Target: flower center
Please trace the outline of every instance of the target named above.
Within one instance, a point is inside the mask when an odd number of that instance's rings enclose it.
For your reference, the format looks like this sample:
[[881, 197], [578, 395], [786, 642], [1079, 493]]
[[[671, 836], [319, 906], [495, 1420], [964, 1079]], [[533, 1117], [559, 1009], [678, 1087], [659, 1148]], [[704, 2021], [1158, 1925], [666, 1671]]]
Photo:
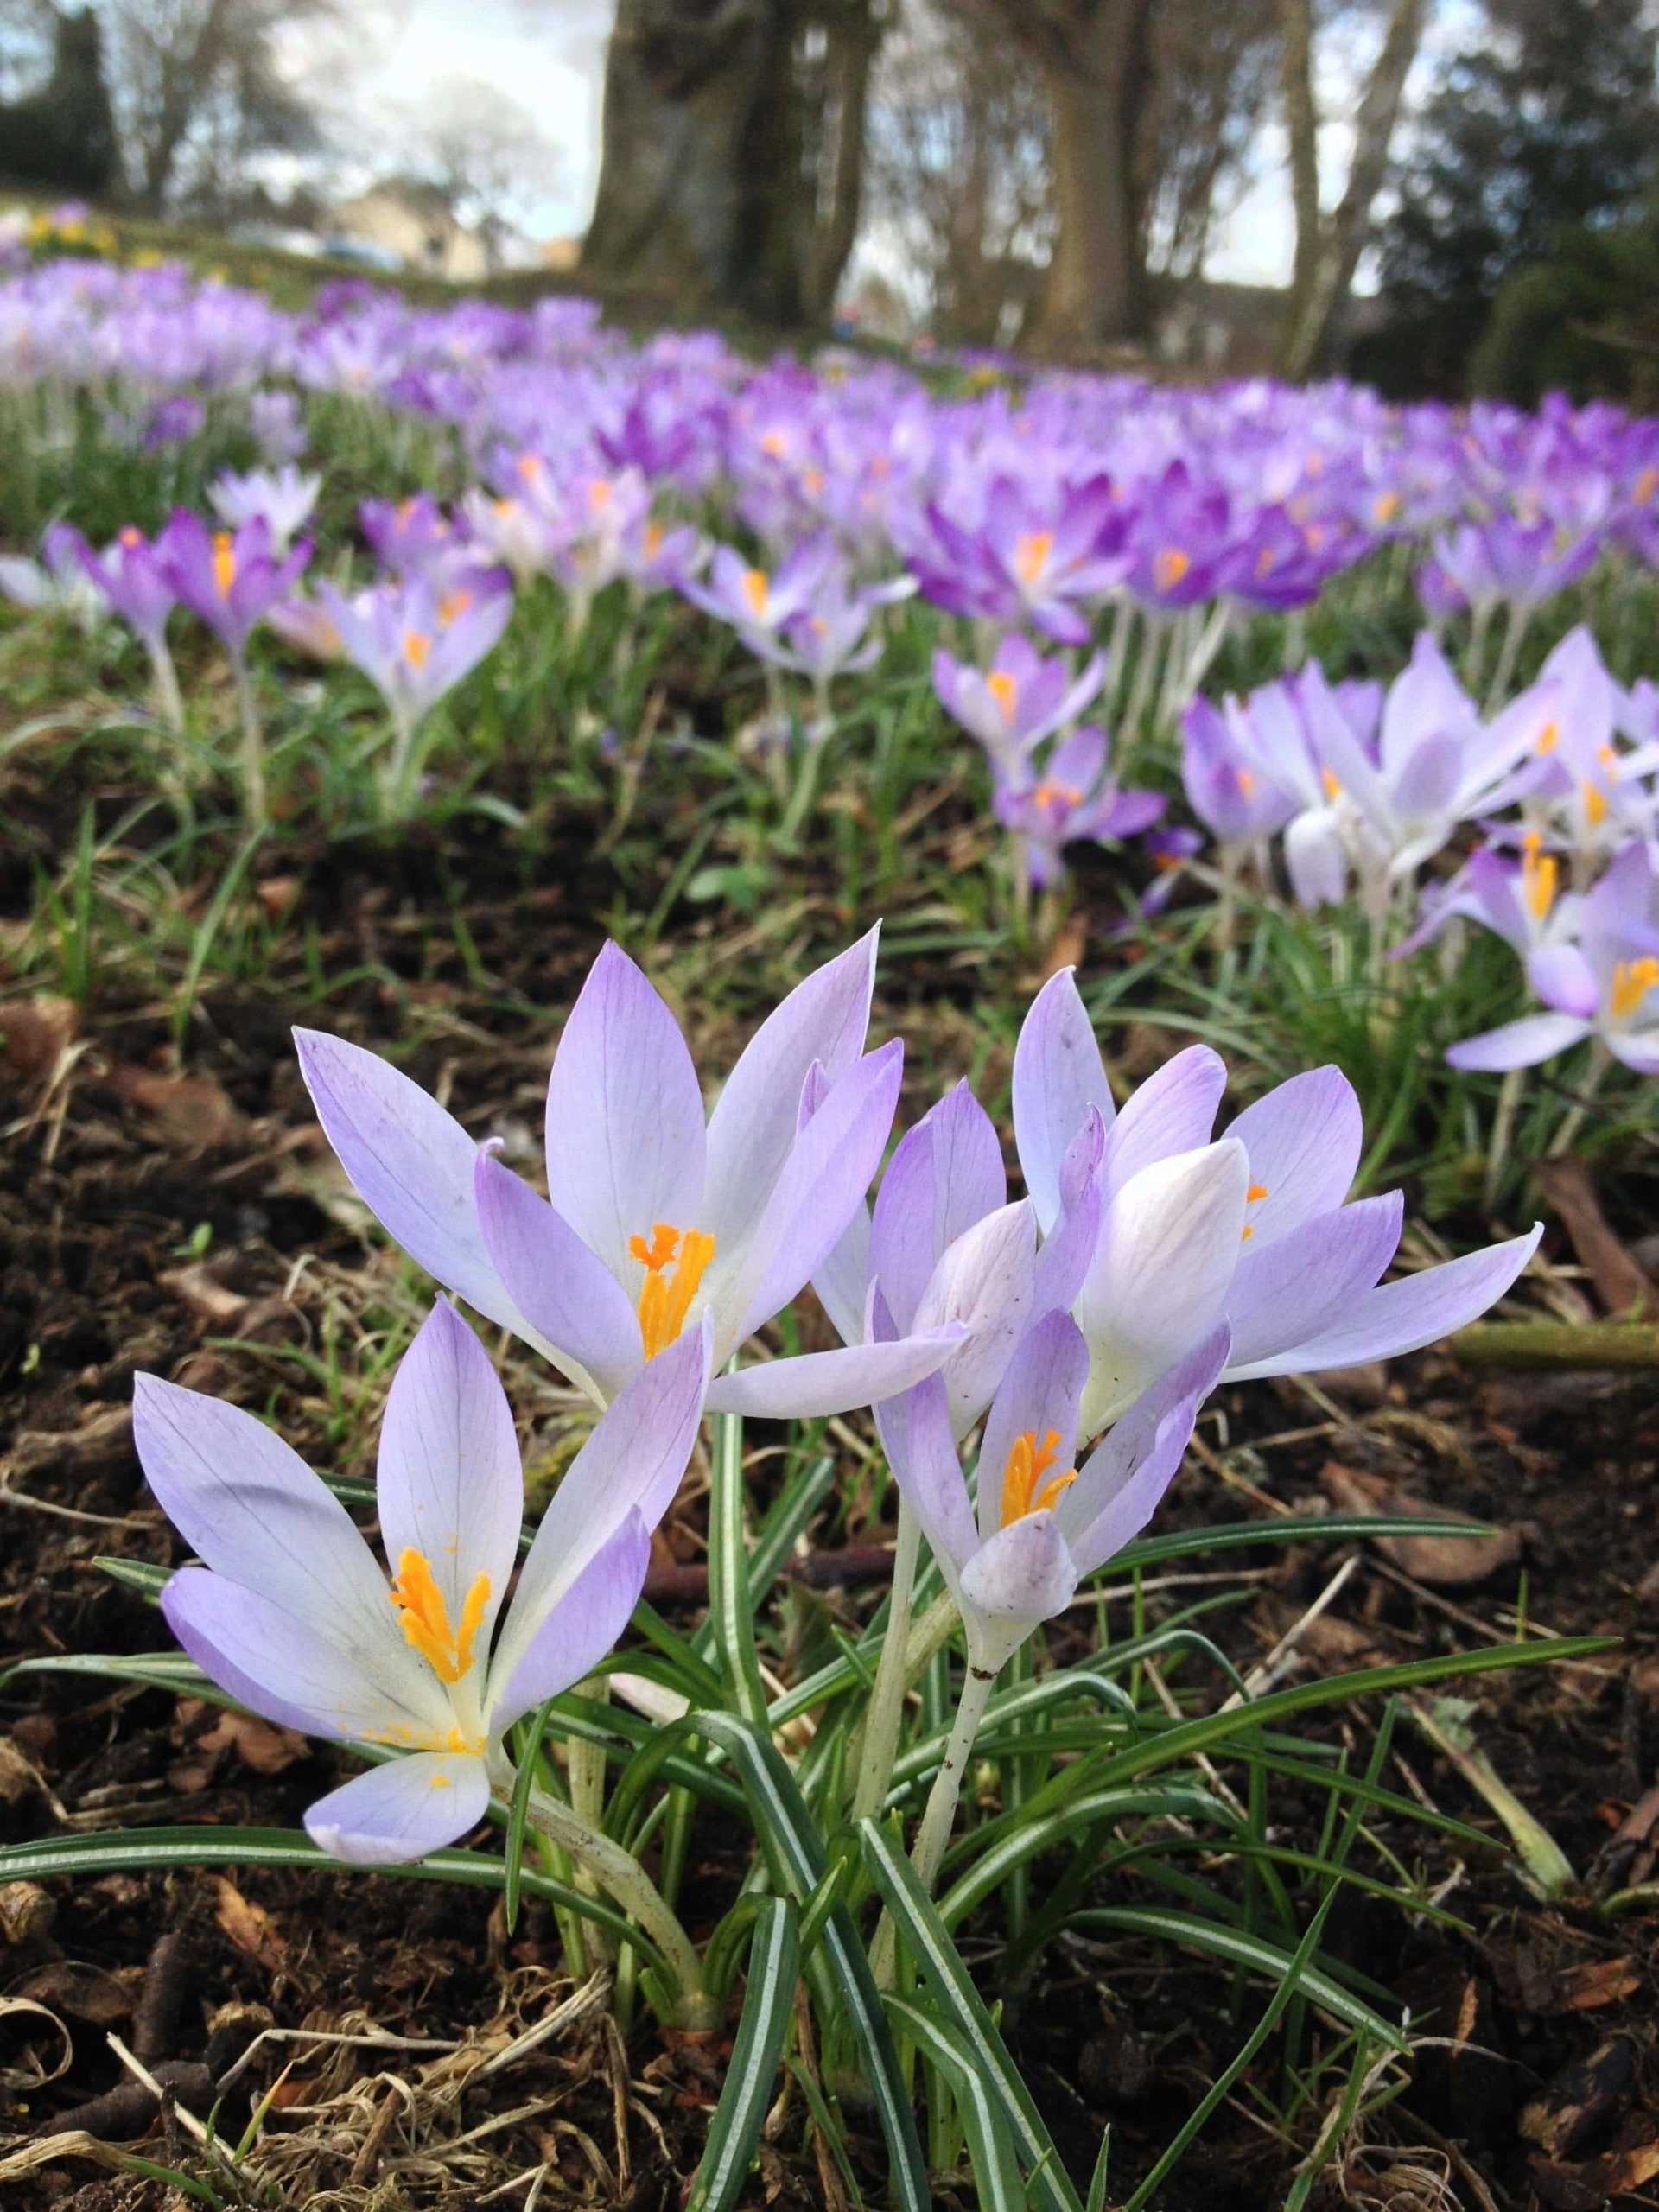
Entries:
[[1625, 1020], [1635, 1014], [1649, 993], [1659, 985], [1659, 958], [1650, 955], [1616, 963], [1610, 992], [1610, 1007], [1614, 1020]]
[[664, 534], [664, 525], [652, 520], [644, 526], [643, 544], [645, 556], [647, 560], [654, 560], [661, 547]]
[[696, 1230], [678, 1230], [667, 1223], [656, 1223], [649, 1241], [637, 1234], [629, 1238], [629, 1252], [647, 1271], [636, 1304], [645, 1358], [648, 1362], [679, 1338], [694, 1297], [716, 1246], [713, 1236]]
[[1647, 504], [1659, 487], [1659, 471], [1650, 467], [1643, 469], [1636, 480], [1632, 495], [1637, 505]]
[[[1255, 1205], [1267, 1198], [1270, 1195], [1268, 1187], [1252, 1180], [1247, 1188], [1246, 1198], [1249, 1205]], [[1253, 1225], [1247, 1224], [1241, 1231], [1241, 1242], [1248, 1242], [1255, 1233]]]
[[1535, 831], [1527, 833], [1522, 874], [1523, 895], [1527, 907], [1535, 919], [1541, 922], [1550, 912], [1558, 887], [1558, 863], [1554, 856], [1541, 853], [1540, 835]]
[[1320, 770], [1320, 779], [1323, 790], [1327, 799], [1334, 799], [1340, 795], [1342, 787], [1338, 779], [1328, 766]]
[[235, 582], [237, 572], [237, 564], [232, 534], [226, 531], [215, 533], [213, 539], [213, 569], [216, 587], [221, 597], [227, 597]]
[[473, 593], [465, 588], [458, 588], [444, 597], [438, 608], [439, 626], [447, 628], [461, 615], [467, 612], [473, 604]]
[[1077, 787], [1067, 784], [1045, 779], [1035, 787], [1033, 792], [1033, 801], [1039, 805], [1063, 804], [1072, 809], [1081, 804], [1084, 793]]
[[396, 1609], [407, 1642], [425, 1658], [440, 1681], [448, 1685], [461, 1681], [473, 1664], [473, 1644], [491, 1592], [491, 1578], [480, 1571], [466, 1593], [459, 1624], [453, 1629], [426, 1554], [410, 1546], [399, 1554], [397, 1576], [388, 1594]]
[[1020, 583], [1028, 587], [1035, 584], [1043, 574], [1053, 545], [1054, 533], [1049, 530], [1022, 534], [1016, 542], [1013, 564], [1016, 576]]
[[994, 670], [986, 677], [987, 689], [997, 703], [1006, 724], [1013, 726], [1017, 710], [1018, 700], [1018, 685], [1014, 676], [1004, 671]]
[[1153, 563], [1153, 575], [1155, 586], [1160, 591], [1167, 591], [1179, 584], [1191, 568], [1191, 556], [1178, 548], [1165, 548], [1157, 554]]
[[1559, 743], [1560, 731], [1558, 724], [1553, 718], [1544, 725], [1535, 741], [1535, 752], [1540, 755], [1547, 755], [1554, 752]]
[[590, 512], [595, 515], [601, 513], [609, 505], [613, 496], [613, 487], [610, 480], [601, 478], [591, 479], [588, 486], [588, 501]]
[[1385, 524], [1392, 521], [1400, 510], [1401, 497], [1397, 491], [1389, 490], [1382, 493], [1375, 502], [1373, 510], [1374, 520], [1380, 524]]
[[136, 526], [129, 525], [123, 528], [118, 535], [118, 541], [124, 549], [130, 550], [138, 547], [143, 542], [142, 534]]
[[1248, 768], [1241, 767], [1235, 770], [1235, 779], [1240, 795], [1248, 799], [1252, 797], [1256, 783], [1255, 772]]
[[1039, 1446], [1034, 1429], [1017, 1434], [1009, 1450], [1002, 1478], [999, 1524], [1003, 1529], [1033, 1511], [1052, 1509], [1061, 1495], [1077, 1478], [1075, 1467], [1053, 1477], [1047, 1474], [1058, 1450], [1058, 1433], [1050, 1428]]
[[1609, 808], [1609, 801], [1606, 793], [1592, 781], [1586, 779], [1582, 785], [1583, 807], [1586, 823], [1592, 828], [1599, 827], [1606, 817]]
[[769, 578], [766, 571], [757, 567], [746, 571], [741, 581], [742, 594], [756, 620], [763, 620], [766, 617], [769, 592]]
[[431, 639], [428, 634], [411, 629], [405, 633], [403, 642], [404, 658], [411, 667], [419, 670], [426, 664], [430, 652]]

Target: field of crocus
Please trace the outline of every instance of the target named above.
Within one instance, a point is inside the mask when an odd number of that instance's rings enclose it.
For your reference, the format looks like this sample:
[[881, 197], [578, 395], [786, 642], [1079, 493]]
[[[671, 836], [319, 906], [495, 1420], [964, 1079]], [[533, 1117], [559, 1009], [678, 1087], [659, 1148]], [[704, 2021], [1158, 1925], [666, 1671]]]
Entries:
[[1659, 2169], [1659, 1710], [1652, 1206], [1659, 1091], [1659, 425], [1603, 407], [1391, 409], [1352, 386], [1177, 388], [982, 359], [745, 359], [709, 333], [625, 339], [581, 299], [427, 307], [351, 282], [295, 313], [175, 266], [123, 266], [41, 225], [0, 247], [0, 2185], [21, 2206], [871, 2205], [1087, 2208], [1646, 2204]]

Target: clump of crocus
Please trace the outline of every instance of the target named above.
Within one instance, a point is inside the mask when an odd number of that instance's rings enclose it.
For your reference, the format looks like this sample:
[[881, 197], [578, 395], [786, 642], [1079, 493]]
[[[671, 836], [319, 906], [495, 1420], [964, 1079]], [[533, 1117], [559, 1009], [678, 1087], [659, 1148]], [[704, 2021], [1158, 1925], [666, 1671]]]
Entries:
[[1061, 883], [1065, 877], [1064, 848], [1072, 842], [1111, 842], [1135, 836], [1161, 818], [1166, 803], [1162, 794], [1147, 790], [1120, 787], [1109, 772], [1109, 741], [1103, 729], [1086, 724], [1054, 744], [1039, 769], [997, 779], [993, 796], [994, 811], [1014, 841], [1016, 881], [1041, 892]]
[[[422, 737], [432, 709], [495, 647], [511, 615], [513, 601], [498, 571], [489, 571], [443, 590], [424, 574], [386, 580], [351, 597], [326, 583], [318, 584], [307, 629], [325, 623], [342, 653], [369, 677], [387, 703], [392, 734], [381, 775], [383, 803], [392, 819], [406, 815], [413, 801], [425, 757]], [[305, 632], [292, 626], [285, 632], [303, 643]], [[294, 625], [291, 607], [284, 622]]]
[[157, 542], [152, 544], [135, 526], [128, 525], [104, 551], [96, 553], [77, 532], [72, 547], [90, 582], [112, 613], [127, 623], [143, 647], [150, 661], [158, 703], [167, 722], [175, 735], [183, 732], [183, 702], [166, 636], [167, 623], [178, 598]]
[[[452, 1306], [437, 1305], [399, 1364], [387, 1402], [378, 1458], [378, 1517], [388, 1562], [384, 1568], [331, 1491], [262, 1422], [245, 1411], [146, 1375], [137, 1378], [134, 1440], [151, 1490], [201, 1563], [175, 1573], [161, 1599], [168, 1627], [208, 1677], [251, 1710], [283, 1726], [373, 1751], [380, 1761], [314, 1803], [304, 1817], [312, 1839], [335, 1859], [365, 1866], [404, 1864], [461, 1839], [515, 1786], [505, 1736], [514, 1721], [593, 1673], [623, 1634], [644, 1585], [651, 1531], [673, 1499], [696, 1436], [708, 1377], [708, 1334], [695, 1331], [643, 1371], [595, 1427], [565, 1474], [508, 1594], [518, 1558], [524, 1482], [512, 1410], [486, 1351]], [[689, 2018], [699, 2009], [701, 1971], [690, 1942], [637, 1862], [563, 1804], [534, 1792], [530, 1817], [612, 1890], [663, 1954]]]
[[154, 559], [174, 594], [213, 631], [226, 649], [234, 676], [242, 734], [243, 804], [251, 824], [263, 824], [268, 814], [262, 734], [247, 665], [247, 645], [253, 630], [289, 590], [306, 565], [311, 548], [303, 541], [282, 558], [276, 556], [269, 524], [257, 515], [235, 530], [212, 531], [201, 518], [185, 509], [175, 510], [156, 542]]
[[1105, 663], [1098, 653], [1091, 657], [1074, 679], [1062, 657], [1044, 658], [1017, 632], [1000, 639], [987, 671], [957, 659], [942, 649], [935, 652], [932, 667], [935, 692], [947, 712], [985, 748], [996, 774], [1013, 780], [1025, 776], [1030, 755], [1046, 739], [1067, 728], [1092, 702], [1104, 680]]

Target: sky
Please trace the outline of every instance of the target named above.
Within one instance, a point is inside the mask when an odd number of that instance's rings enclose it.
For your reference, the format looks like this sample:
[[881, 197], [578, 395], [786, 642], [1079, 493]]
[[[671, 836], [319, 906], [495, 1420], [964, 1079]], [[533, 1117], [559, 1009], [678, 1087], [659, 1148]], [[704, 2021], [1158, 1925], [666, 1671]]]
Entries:
[[[397, 118], [430, 108], [448, 87], [467, 79], [492, 87], [527, 110], [558, 152], [539, 197], [520, 213], [524, 229], [538, 238], [579, 235], [590, 216], [598, 171], [604, 58], [614, 0], [385, 0], [384, 54], [372, 70], [370, 113], [378, 130], [395, 142]], [[1214, 278], [1280, 284], [1289, 280], [1293, 231], [1281, 131], [1274, 124], [1263, 134], [1255, 179], [1237, 206], [1215, 232], [1206, 270]], [[1344, 118], [1366, 55], [1333, 48], [1329, 40], [1322, 45], [1319, 93], [1328, 122], [1320, 143], [1328, 205], [1339, 189], [1351, 141]], [[1467, 0], [1446, 0], [1419, 59], [1419, 75], [1431, 67], [1433, 51], [1464, 26]]]

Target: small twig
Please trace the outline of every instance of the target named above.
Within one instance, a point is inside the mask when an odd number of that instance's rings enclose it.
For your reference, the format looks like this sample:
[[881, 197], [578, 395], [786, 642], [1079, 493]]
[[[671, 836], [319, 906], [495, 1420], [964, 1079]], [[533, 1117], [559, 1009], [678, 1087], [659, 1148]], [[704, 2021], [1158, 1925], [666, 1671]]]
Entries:
[[481, 2082], [516, 2063], [603, 2001], [609, 1992], [612, 1978], [608, 1969], [597, 1973], [531, 2028], [488, 2059], [470, 2075], [470, 2081]]
[[1361, 1563], [1361, 1554], [1356, 1552], [1345, 1560], [1323, 1591], [1247, 1676], [1243, 1692], [1233, 1691], [1219, 1708], [1224, 1712], [1236, 1708], [1274, 1682], [1283, 1661], [1292, 1654], [1305, 1632], [1321, 1617], [1345, 1586]]
[[462, 2047], [458, 2041], [430, 2038], [410, 2038], [379, 2031], [359, 2033], [272, 2026], [254, 2037], [241, 2056], [220, 2078], [218, 2086], [222, 2096], [248, 2069], [255, 2055], [265, 2043], [326, 2044], [375, 2050], [428, 2051], [438, 2054], [449, 2054]]

